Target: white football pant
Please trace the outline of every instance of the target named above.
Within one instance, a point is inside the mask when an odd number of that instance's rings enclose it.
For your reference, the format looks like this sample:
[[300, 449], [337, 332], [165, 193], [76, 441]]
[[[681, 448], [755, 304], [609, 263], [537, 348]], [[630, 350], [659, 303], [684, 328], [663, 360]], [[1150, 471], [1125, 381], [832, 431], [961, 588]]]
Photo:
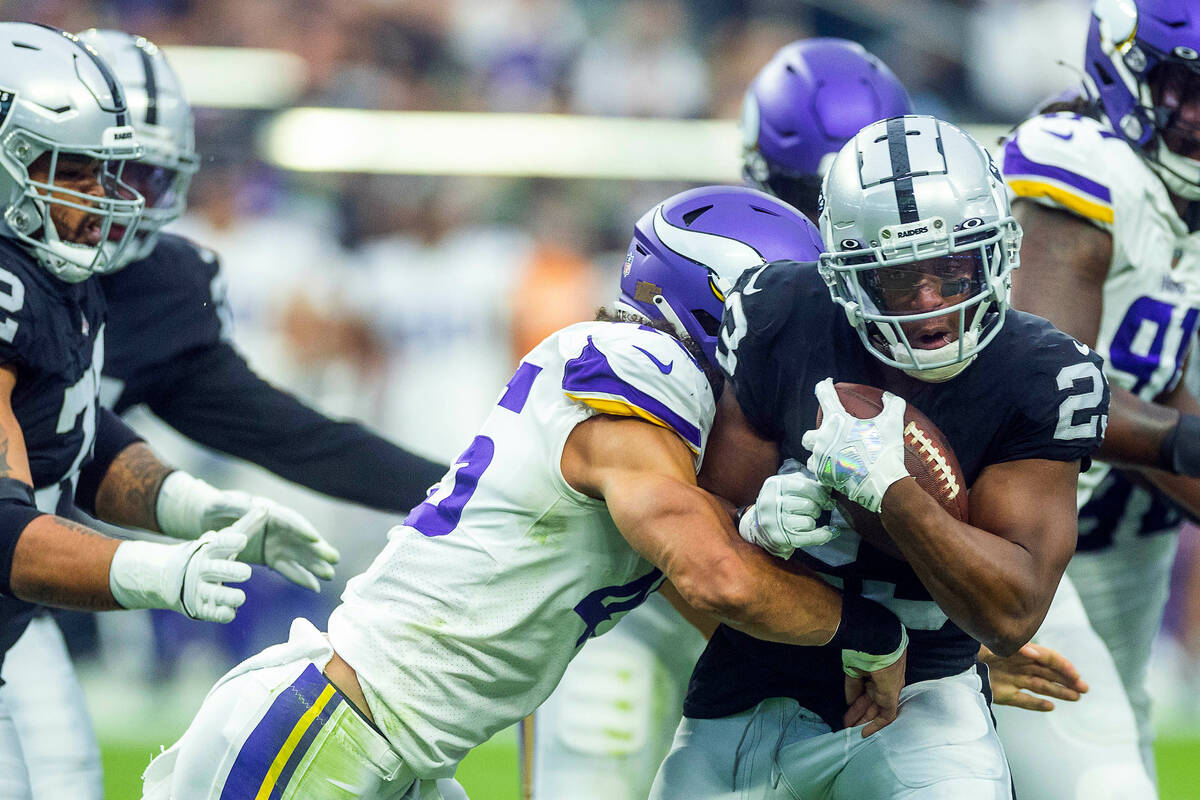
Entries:
[[819, 716], [787, 698], [771, 698], [746, 711], [719, 719], [684, 719], [653, 786], [651, 800], [915, 800], [1011, 800], [1010, 775], [984, 699], [978, 674], [973, 669], [955, 676], [913, 684], [902, 689], [898, 719], [864, 740], [861, 725], [834, 732]]
[[1055, 710], [1045, 713], [998, 705], [993, 707], [1000, 735], [1012, 769], [1017, 796], [1023, 800], [1147, 800], [1158, 796], [1142, 761], [1134, 715], [1109, 651], [1091, 626], [1071, 580], [1064, 575], [1046, 618], [1032, 641], [1057, 650], [1074, 663], [1090, 688], [1077, 702], [1055, 701]]
[[282, 797], [309, 800], [467, 800], [464, 791], [452, 780], [420, 781], [384, 737], [326, 680], [321, 670], [334, 653], [325, 638], [304, 619], [294, 620], [289, 642], [268, 648], [234, 668], [215, 684], [182, 738], [152, 761], [143, 775], [143, 800], [227, 800], [231, 798]]
[[[1077, 552], [1068, 565], [1067, 574], [1074, 584], [1092, 627], [1108, 648], [1134, 714], [1143, 762], [1151, 778], [1155, 778], [1153, 747], [1154, 737], [1151, 715], [1151, 702], [1146, 683], [1153, 642], [1160, 629], [1169, 591], [1170, 575], [1179, 541], [1178, 530], [1130, 538], [1117, 535], [1115, 546], [1094, 552]], [[1085, 664], [1076, 663], [1083, 677], [1087, 679]]]
[[[38, 614], [31, 622], [21, 637], [4, 657], [1, 676], [6, 683], [0, 689], [15, 728], [28, 772], [34, 800], [103, 800], [104, 794], [100, 752], [84, 695], [74, 672], [61, 632], [49, 614]], [[12, 760], [11, 753], [0, 754], [0, 760]], [[0, 774], [0, 788], [6, 778]], [[10, 797], [0, 791], [0, 797]]]

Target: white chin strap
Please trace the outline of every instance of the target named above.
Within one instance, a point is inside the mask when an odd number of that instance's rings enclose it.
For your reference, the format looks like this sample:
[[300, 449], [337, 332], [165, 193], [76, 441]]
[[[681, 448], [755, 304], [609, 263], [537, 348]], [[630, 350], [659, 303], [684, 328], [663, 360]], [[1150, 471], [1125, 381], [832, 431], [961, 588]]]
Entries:
[[[911, 356], [906, 348], [901, 343], [894, 343], [890, 346], [892, 357], [899, 361], [914, 361], [918, 365], [926, 363], [936, 363], [954, 357], [959, 350], [960, 342], [956, 340], [937, 349], [920, 349], [914, 348]], [[976, 353], [959, 362], [927, 369], [903, 369], [906, 374], [926, 382], [939, 383], [947, 381], [959, 374], [972, 363], [978, 353]], [[979, 337], [976, 329], [968, 329], [962, 336], [963, 350], [973, 350], [977, 346]]]
[[1147, 159], [1148, 163], [1160, 177], [1172, 193], [1189, 201], [1200, 200], [1200, 161], [1184, 157], [1172, 152], [1160, 138], [1157, 144], [1155, 159]]

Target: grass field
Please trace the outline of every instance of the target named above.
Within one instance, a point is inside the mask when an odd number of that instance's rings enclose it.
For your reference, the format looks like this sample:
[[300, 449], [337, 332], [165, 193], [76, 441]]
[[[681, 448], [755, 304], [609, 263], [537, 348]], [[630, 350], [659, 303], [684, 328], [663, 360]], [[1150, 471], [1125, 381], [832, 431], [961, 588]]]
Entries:
[[[457, 777], [473, 800], [518, 800], [515, 735], [506, 731], [473, 751], [460, 767]], [[1196, 738], [1176, 738], [1160, 740], [1156, 749], [1160, 783], [1161, 800], [1200, 800], [1200, 735]], [[105, 743], [103, 750], [107, 793], [108, 800], [126, 800], [140, 797], [140, 773], [155, 746], [140, 746], [127, 743]]]

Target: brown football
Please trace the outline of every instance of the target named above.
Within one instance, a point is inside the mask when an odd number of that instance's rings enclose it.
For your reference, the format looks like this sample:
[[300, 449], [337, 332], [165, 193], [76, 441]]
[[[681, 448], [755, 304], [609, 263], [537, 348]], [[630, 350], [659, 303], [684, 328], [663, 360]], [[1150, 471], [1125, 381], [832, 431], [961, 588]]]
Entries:
[[[927, 416], [910, 403], [905, 404], [904, 427], [905, 466], [921, 488], [933, 497], [947, 512], [960, 521], [968, 521], [968, 505], [967, 490], [960, 466], [952, 449], [942, 433]], [[894, 558], [903, 559], [902, 554], [883, 527], [879, 515], [850, 500], [839, 492], [834, 492], [834, 498], [840, 510], [861, 537]], [[860, 419], [872, 418], [882, 411], [882, 390], [871, 386], [851, 383], [836, 383], [835, 387], [842, 405], [849, 414]], [[819, 408], [816, 421], [819, 426], [822, 416]]]

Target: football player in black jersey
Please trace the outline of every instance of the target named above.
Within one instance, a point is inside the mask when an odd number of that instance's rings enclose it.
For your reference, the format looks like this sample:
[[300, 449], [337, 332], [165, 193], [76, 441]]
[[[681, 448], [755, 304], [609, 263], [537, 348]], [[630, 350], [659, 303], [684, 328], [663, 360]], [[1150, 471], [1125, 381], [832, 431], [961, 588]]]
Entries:
[[[929, 117], [900, 117], [868, 125], [838, 155], [823, 182], [821, 228], [826, 250], [818, 264], [778, 262], [744, 274], [726, 304], [720, 358], [728, 379], [704, 479], [707, 487], [738, 502], [750, 502], [784, 457], [805, 461], [821, 483], [797, 473], [790, 492], [818, 497], [831, 487], [878, 513], [902, 560], [848, 530], [793, 555], [850, 593], [877, 600], [897, 613], [910, 632], [907, 681], [896, 721], [869, 739], [839, 721], [845, 707], [839, 658], [818, 648], [786, 648], [718, 628], [696, 668], [675, 747], [656, 779], [653, 798], [715, 798], [733, 786], [806, 797], [1010, 797], [1010, 779], [974, 664], [979, 641], [1005, 655], [1024, 645], [1040, 623], [1075, 544], [1075, 488], [1079, 470], [1103, 437], [1109, 392], [1096, 355], [1043, 320], [1008, 309], [1009, 274], [1017, 265], [1020, 236], [998, 172], [984, 149], [957, 128]], [[955, 520], [915, 483], [904, 468], [901, 421], [905, 400], [926, 412], [952, 444], [970, 492], [970, 524]], [[872, 421], [854, 421], [840, 408], [829, 379], [885, 388], [885, 410]], [[818, 407], [825, 419], [814, 431]]]
[[[287, 509], [241, 493], [186, 491], [196, 479], [167, 467], [114, 415], [97, 407], [104, 348], [104, 301], [94, 276], [117, 268], [138, 227], [144, 200], [122, 177], [123, 166], [142, 154], [119, 83], [103, 60], [71, 34], [27, 22], [0, 24], [0, 66], [6, 78], [0, 97], [0, 323], [0, 660], [22, 633], [39, 603], [75, 609], [164, 608], [204, 620], [229, 622], [244, 599], [243, 591], [222, 584], [249, 578], [249, 567], [233, 558], [267, 564], [308, 587], [332, 576], [337, 554], [302, 517]], [[15, 687], [0, 684], [0, 797], [30, 797], [29, 751], [9, 712], [22, 695]], [[176, 545], [115, 540], [56, 515], [76, 504], [105, 521], [160, 532], [190, 541]], [[58, 637], [59, 663], [37, 663], [39, 684], [75, 684]], [[97, 757], [94, 779], [88, 788], [47, 784], [40, 797], [102, 797]], [[79, 731], [69, 729], [56, 744], [67, 747]], [[52, 720], [59, 708], [47, 707], [41, 717]]]
[[95, 48], [110, 64], [125, 90], [130, 108], [130, 122], [145, 147], [145, 156], [127, 169], [129, 180], [146, 198], [146, 210], [123, 270], [100, 279], [109, 308], [103, 403], [119, 413], [142, 403], [170, 426], [203, 445], [245, 459], [298, 484], [333, 497], [390, 512], [406, 514], [444, 474], [446, 467], [405, 451], [353, 422], [332, 420], [257, 376], [230, 341], [217, 254], [161, 228], [183, 215], [189, 182], [200, 163], [194, 147], [193, 117], [178, 80], [161, 50], [147, 40], [120, 31], [91, 29], [80, 34], [81, 40]]

